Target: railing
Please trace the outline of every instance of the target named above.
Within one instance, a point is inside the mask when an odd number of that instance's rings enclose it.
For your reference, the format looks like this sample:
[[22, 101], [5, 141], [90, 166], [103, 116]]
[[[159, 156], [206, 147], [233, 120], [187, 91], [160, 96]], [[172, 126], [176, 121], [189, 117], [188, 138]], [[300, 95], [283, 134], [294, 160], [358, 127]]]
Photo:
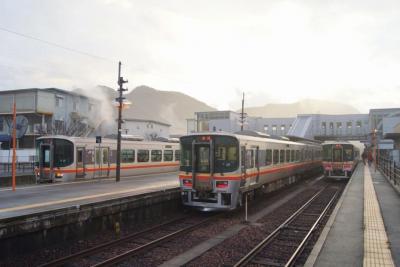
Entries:
[[399, 186], [400, 184], [400, 166], [397, 165], [396, 162], [386, 157], [381, 156], [378, 158], [377, 165], [378, 169], [391, 181], [392, 181], [395, 186]]
[[[36, 161], [32, 160], [32, 157], [26, 156], [18, 156], [17, 158], [16, 167], [16, 171], [17, 175], [20, 174], [34, 174], [35, 162]], [[9, 160], [8, 157], [0, 157], [0, 177], [4, 177], [11, 176], [12, 172], [12, 158], [11, 156]]]

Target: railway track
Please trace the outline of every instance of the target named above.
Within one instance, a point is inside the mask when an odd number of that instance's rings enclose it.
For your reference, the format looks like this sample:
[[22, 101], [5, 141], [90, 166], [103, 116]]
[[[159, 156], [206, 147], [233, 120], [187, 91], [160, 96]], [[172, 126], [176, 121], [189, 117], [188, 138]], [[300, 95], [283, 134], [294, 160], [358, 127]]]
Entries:
[[307, 244], [308, 241], [318, 226], [325, 217], [329, 209], [334, 203], [342, 188], [333, 186], [327, 186], [316, 193], [302, 206], [297, 210], [264, 239], [234, 265], [235, 267], [244, 266], [293, 266]]
[[134, 233], [125, 237], [102, 244], [56, 260], [41, 265], [41, 267], [60, 266], [111, 266], [123, 261], [128, 258], [138, 253], [140, 253], [160, 245], [174, 238], [194, 230], [204, 224], [205, 224], [222, 216], [224, 214], [218, 214], [211, 216], [190, 216], [190, 215], [178, 218], [136, 233]]

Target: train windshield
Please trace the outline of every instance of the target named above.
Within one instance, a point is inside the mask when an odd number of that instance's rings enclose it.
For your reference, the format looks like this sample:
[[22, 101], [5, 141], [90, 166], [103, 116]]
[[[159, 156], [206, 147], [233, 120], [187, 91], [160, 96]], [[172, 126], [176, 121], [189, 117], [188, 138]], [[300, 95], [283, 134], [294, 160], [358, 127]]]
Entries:
[[324, 145], [323, 148], [323, 161], [331, 161], [332, 159], [332, 145]]
[[36, 142], [36, 148], [37, 158], [40, 162], [40, 166], [45, 167], [51, 167], [49, 166], [58, 167], [64, 167], [72, 164], [74, 159], [74, 147], [73, 143], [67, 140], [61, 139], [41, 139]]
[[343, 145], [343, 157], [344, 161], [353, 161], [354, 157], [353, 156], [353, 146], [351, 145]]
[[208, 173], [212, 171], [220, 173], [231, 172], [237, 169], [239, 165], [238, 148], [238, 142], [235, 138], [227, 136], [217, 136], [207, 137], [207, 139], [202, 138], [202, 136], [194, 136], [186, 137], [181, 138], [181, 162], [180, 171], [192, 172], [193, 156], [195, 160], [195, 172]]

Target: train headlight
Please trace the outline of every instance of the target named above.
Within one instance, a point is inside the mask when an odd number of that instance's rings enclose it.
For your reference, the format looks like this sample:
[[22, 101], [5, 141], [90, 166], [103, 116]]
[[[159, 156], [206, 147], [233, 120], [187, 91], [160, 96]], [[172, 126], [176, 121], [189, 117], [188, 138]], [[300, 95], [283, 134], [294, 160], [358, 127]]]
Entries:
[[59, 172], [56, 172], [55, 174], [55, 178], [62, 178], [63, 177], [63, 173]]
[[227, 188], [229, 184], [228, 181], [216, 181], [216, 187], [219, 188]]

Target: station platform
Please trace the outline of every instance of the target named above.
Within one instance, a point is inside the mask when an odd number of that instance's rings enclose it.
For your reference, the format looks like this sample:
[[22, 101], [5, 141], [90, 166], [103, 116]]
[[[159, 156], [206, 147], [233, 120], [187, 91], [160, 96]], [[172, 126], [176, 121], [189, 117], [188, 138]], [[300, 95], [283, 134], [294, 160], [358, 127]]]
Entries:
[[176, 172], [171, 173], [151, 174], [128, 177], [121, 177], [120, 182], [116, 183], [114, 178], [107, 178], [92, 180], [86, 180], [68, 183], [40, 184], [31, 186], [17, 187], [16, 191], [12, 191], [11, 188], [6, 188], [0, 189], [0, 220], [43, 212], [58, 209], [83, 205], [112, 199], [175, 188], [179, 187], [179, 180]]
[[331, 266], [400, 266], [400, 229], [399, 225], [400, 217], [400, 196], [382, 174], [372, 166], [365, 166], [360, 162], [351, 178], [337, 206], [330, 217], [306, 263], [305, 266], [316, 266], [320, 267]]

